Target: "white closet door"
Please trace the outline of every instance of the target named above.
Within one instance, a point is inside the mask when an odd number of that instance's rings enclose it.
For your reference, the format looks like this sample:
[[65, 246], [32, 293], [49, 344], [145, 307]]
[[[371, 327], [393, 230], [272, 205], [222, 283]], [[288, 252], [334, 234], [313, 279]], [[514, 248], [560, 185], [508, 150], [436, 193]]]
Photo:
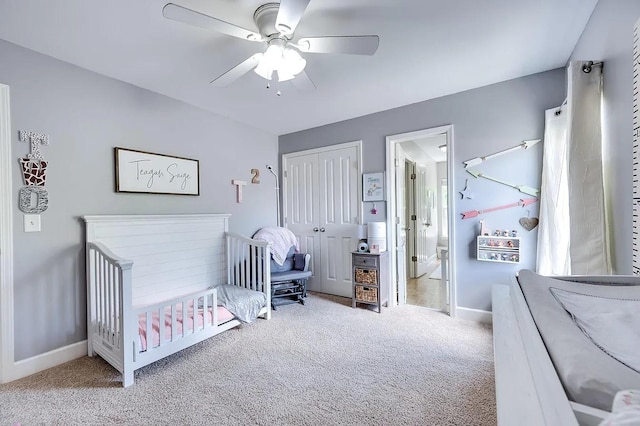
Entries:
[[283, 162], [286, 172], [284, 181], [286, 226], [299, 238], [301, 251], [310, 253], [312, 257], [311, 269], [313, 274], [308, 283], [308, 290], [348, 297], [352, 296], [351, 277], [351, 252], [357, 248], [357, 231], [359, 198], [358, 193], [359, 171], [359, 155], [357, 146], [346, 147], [299, 155], [289, 154], [285, 156]]
[[351, 253], [357, 246], [356, 230], [358, 222], [358, 207], [359, 203], [358, 190], [358, 152], [355, 146], [344, 148], [319, 153], [320, 223], [321, 254], [322, 262], [321, 266], [322, 292], [348, 297], [352, 297], [352, 282]]
[[310, 269], [313, 274], [306, 285], [309, 291], [322, 291], [322, 282], [318, 267], [321, 263], [320, 237], [319, 226], [319, 197], [320, 189], [318, 167], [318, 153], [299, 156], [286, 158], [285, 183], [286, 199], [285, 212], [286, 222], [285, 226], [293, 232], [299, 240], [301, 252], [311, 253], [311, 264]]

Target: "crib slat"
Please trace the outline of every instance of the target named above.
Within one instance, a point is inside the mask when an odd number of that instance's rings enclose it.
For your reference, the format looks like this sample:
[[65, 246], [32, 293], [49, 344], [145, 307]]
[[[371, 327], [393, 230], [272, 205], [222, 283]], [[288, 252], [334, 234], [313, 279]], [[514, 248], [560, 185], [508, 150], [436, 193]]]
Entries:
[[103, 274], [104, 288], [105, 310], [104, 314], [105, 318], [105, 328], [104, 337], [108, 343], [109, 341], [112, 327], [111, 322], [110, 291], [109, 280], [109, 273], [110, 265], [107, 259], [103, 258]]
[[122, 332], [121, 320], [122, 320], [121, 316], [120, 287], [120, 283], [118, 270], [116, 269], [115, 265], [112, 265], [113, 271], [113, 279], [114, 299], [116, 306], [115, 313], [116, 311], [115, 324], [115, 334], [113, 343], [116, 347], [120, 348], [120, 335]]
[[177, 318], [177, 311], [176, 304], [172, 304], [171, 307], [171, 341], [177, 339], [177, 323], [178, 325]]
[[97, 255], [96, 260], [96, 292], [97, 298], [96, 315], [97, 331], [98, 335], [102, 336], [102, 305], [103, 301], [101, 291], [102, 293], [101, 273], [102, 263], [102, 259], [100, 255]]
[[215, 291], [212, 294], [212, 325], [217, 327], [218, 323], [218, 319], [217, 298], [217, 291], [213, 290]]
[[252, 289], [257, 290], [258, 290], [259, 283], [260, 277], [260, 272], [259, 263], [261, 258], [260, 255], [260, 250], [258, 247], [254, 247], [252, 251], [253, 253], [253, 275], [254, 281], [252, 285]]
[[97, 251], [93, 250], [92, 279], [91, 288], [92, 294], [92, 298], [91, 303], [93, 312], [92, 323], [93, 332], [97, 334], [99, 332], [98, 317], [99, 319], [98, 306], [99, 301], [98, 288], [98, 270], [97, 266], [98, 260], [98, 255]]
[[234, 245], [234, 253], [233, 251], [234, 267], [235, 273], [233, 278], [234, 282], [240, 281], [239, 280], [239, 270], [240, 266], [239, 257], [239, 247], [238, 249], [239, 242], [235, 240]]
[[240, 283], [241, 281], [243, 287], [246, 287], [247, 281], [247, 270], [248, 264], [247, 266], [246, 252], [248, 247], [246, 243], [241, 243], [241, 249], [240, 253], [241, 261], [241, 276]]
[[104, 281], [104, 264], [105, 260], [101, 256], [99, 266], [99, 274], [100, 296], [100, 300], [101, 302], [99, 319], [100, 323], [100, 333], [101, 338], [104, 338], [105, 331], [106, 325], [104, 316], [106, 307], [105, 298], [104, 291], [105, 293], [104, 286], [105, 288]]
[[202, 297], [203, 301], [202, 313], [203, 317], [203, 329], [204, 329], [209, 325], [208, 312], [208, 306], [207, 301], [208, 303], [208, 299], [207, 295]]
[[147, 311], [146, 313], [145, 311], [146, 321], [146, 350], [149, 351], [153, 348], [154, 342], [153, 335], [152, 320], [152, 316], [153, 312], [151, 311]]
[[108, 339], [109, 343], [113, 343], [115, 321], [114, 314], [113, 288], [112, 275], [112, 269], [113, 265], [106, 261], [105, 258], [106, 280], [108, 304]]
[[122, 303], [120, 297], [121, 290], [120, 287], [120, 282], [118, 270], [117, 270], [115, 265], [113, 265], [113, 286], [116, 290], [116, 295], [115, 297], [117, 309], [116, 310], [116, 316], [117, 320], [116, 322], [118, 329], [118, 335], [116, 339], [115, 343], [119, 348], [120, 344], [120, 335], [122, 332]]
[[[262, 273], [263, 275], [263, 271], [259, 264], [257, 263], [256, 266], [257, 275], [256, 290], [259, 291], [263, 291], [263, 290], [260, 283], [262, 283], [263, 278]], [[256, 250], [256, 256], [257, 262], [261, 262], [266, 262], [264, 250], [265, 249], [257, 247]]]
[[182, 317], [182, 333], [181, 337], [185, 337], [187, 334], [187, 324], [185, 318], [186, 320], [186, 304], [183, 300], [181, 303], [182, 309], [181, 313]]
[[158, 317], [159, 321], [158, 323], [159, 329], [158, 334], [159, 332], [159, 343], [158, 347], [160, 347], [164, 345], [166, 338], [166, 332], [165, 311], [165, 307], [162, 307], [158, 308]]

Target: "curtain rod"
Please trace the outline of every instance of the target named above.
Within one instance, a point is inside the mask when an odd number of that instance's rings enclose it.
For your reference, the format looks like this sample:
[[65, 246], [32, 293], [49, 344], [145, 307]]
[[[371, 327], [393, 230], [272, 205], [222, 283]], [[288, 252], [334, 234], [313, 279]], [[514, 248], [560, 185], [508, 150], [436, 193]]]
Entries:
[[598, 65], [602, 66], [603, 64], [603, 62], [602, 61], [598, 62], [591, 61], [587, 61], [582, 67], [582, 71], [585, 73], [590, 73], [592, 69], [593, 66], [598, 66]]

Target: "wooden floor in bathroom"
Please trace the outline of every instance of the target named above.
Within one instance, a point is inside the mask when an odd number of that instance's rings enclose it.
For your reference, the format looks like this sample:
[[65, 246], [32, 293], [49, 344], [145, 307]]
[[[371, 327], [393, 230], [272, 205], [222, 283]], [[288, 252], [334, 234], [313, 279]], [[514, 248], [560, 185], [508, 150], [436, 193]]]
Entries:
[[407, 304], [426, 307], [431, 309], [444, 310], [445, 296], [442, 279], [431, 278], [440, 265], [440, 260], [436, 260], [427, 270], [425, 274], [417, 278], [409, 278], [407, 281]]

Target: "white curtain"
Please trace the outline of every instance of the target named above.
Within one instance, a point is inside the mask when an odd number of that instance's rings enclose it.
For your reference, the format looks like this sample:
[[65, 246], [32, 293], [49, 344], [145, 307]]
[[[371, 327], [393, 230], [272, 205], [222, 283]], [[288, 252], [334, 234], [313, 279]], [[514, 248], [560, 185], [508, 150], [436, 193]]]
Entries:
[[603, 176], [601, 113], [602, 91], [602, 67], [598, 65], [591, 66], [589, 74], [583, 71], [584, 61], [570, 62], [568, 69], [568, 93], [566, 103], [560, 107], [545, 111], [545, 124], [544, 147], [538, 238], [537, 269], [539, 273], [547, 275], [594, 275], [611, 273]]

